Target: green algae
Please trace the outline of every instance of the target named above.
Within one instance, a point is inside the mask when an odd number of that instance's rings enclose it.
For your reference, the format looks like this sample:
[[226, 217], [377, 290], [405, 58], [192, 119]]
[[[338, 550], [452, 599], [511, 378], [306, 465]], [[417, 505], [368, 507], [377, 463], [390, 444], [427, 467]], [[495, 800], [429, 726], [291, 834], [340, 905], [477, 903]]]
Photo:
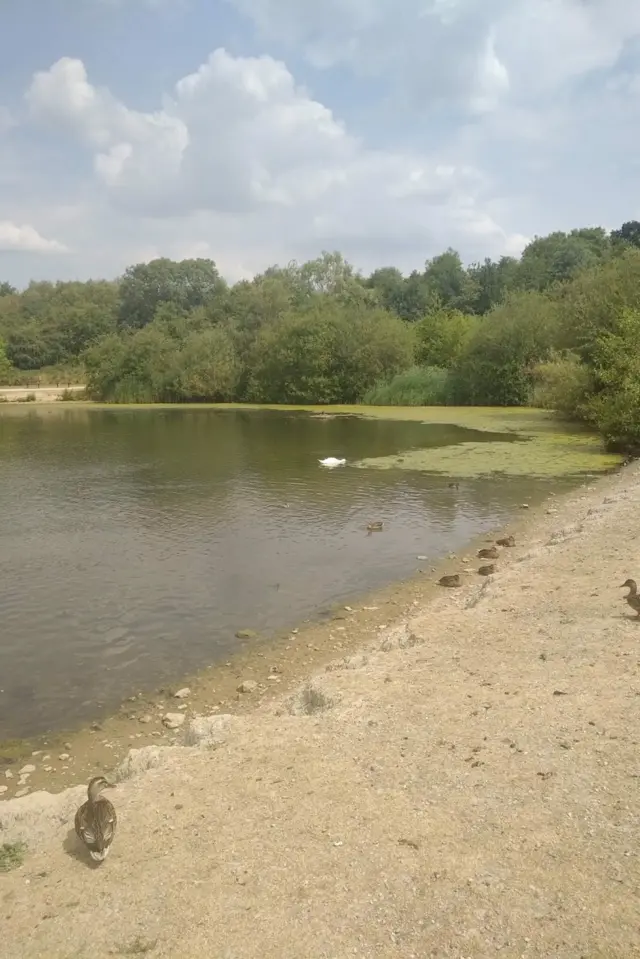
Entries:
[[[424, 471], [461, 478], [497, 474], [550, 478], [607, 471], [621, 464], [623, 457], [605, 451], [599, 437], [576, 424], [563, 422], [551, 411], [525, 407], [505, 408], [483, 407], [384, 407], [353, 405], [315, 405], [222, 403], [217, 404], [111, 404], [75, 401], [72, 409], [124, 411], [193, 410], [265, 410], [307, 413], [325, 416], [354, 416], [379, 419], [420, 422], [426, 425], [445, 424], [495, 434], [509, 434], [509, 439], [460, 443], [445, 447], [408, 450], [395, 455], [365, 458], [350, 464], [360, 468]], [[37, 404], [50, 411], [55, 407], [69, 411], [70, 403]], [[32, 403], [30, 413], [36, 412]]]

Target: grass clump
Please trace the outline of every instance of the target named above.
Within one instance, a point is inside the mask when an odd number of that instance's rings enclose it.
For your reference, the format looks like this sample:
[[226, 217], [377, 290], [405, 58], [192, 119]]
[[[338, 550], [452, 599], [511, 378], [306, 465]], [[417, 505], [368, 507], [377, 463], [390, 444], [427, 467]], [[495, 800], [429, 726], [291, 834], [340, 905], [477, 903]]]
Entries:
[[27, 848], [26, 844], [19, 842], [14, 843], [3, 843], [0, 849], [0, 873], [7, 872], [19, 867], [23, 864], [26, 854]]

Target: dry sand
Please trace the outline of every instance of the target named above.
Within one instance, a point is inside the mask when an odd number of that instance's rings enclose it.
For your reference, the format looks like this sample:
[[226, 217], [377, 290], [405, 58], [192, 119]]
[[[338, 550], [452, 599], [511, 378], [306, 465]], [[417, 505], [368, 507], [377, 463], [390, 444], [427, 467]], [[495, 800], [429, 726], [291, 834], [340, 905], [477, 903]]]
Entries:
[[155, 747], [132, 753], [117, 775], [118, 834], [106, 864], [91, 868], [70, 831], [82, 788], [0, 802], [0, 841], [26, 840], [29, 848], [23, 866], [0, 877], [3, 957], [59, 959], [143, 955], [156, 959], [400, 959], [508, 957], [586, 959], [640, 956], [640, 869], [637, 852], [640, 805], [640, 682], [638, 678], [640, 622], [622, 600], [621, 581], [640, 572], [634, 507], [640, 490], [640, 468], [636, 463], [529, 518], [514, 549], [503, 551], [496, 576], [443, 592], [408, 618], [373, 632], [363, 652], [334, 663], [280, 702], [266, 702], [253, 713], [186, 723], [189, 746]]

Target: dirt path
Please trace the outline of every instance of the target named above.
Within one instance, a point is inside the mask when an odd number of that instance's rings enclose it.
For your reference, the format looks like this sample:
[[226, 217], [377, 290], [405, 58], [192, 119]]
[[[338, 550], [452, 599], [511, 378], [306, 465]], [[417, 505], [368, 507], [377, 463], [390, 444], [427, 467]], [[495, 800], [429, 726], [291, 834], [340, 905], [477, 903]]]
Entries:
[[[0, 802], [0, 841], [28, 840], [25, 865], [0, 877], [3, 955], [16, 959], [91, 959], [143, 954], [155, 959], [400, 959], [512, 957], [619, 959], [640, 955], [640, 868], [637, 851], [640, 810], [640, 623], [622, 601], [621, 581], [640, 572], [635, 506], [640, 488], [640, 469], [635, 464], [556, 505], [558, 511], [532, 516], [517, 548], [505, 552], [495, 577], [441, 594], [409, 619], [379, 630], [363, 653], [331, 665], [296, 695], [243, 716], [213, 717], [208, 727], [215, 746], [153, 748], [134, 753], [112, 795], [119, 813], [119, 831], [108, 862], [93, 870], [78, 852], [69, 830], [83, 789]], [[201, 723], [192, 740], [208, 732]]]

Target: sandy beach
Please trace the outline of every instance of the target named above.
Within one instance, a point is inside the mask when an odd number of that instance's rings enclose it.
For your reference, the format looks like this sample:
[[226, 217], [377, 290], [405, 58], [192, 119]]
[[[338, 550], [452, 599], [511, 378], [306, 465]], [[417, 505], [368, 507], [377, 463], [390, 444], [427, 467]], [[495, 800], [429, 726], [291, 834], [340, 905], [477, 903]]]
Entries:
[[620, 959], [640, 955], [640, 869], [636, 852], [640, 812], [638, 741], [640, 733], [639, 620], [623, 600], [622, 581], [640, 574], [633, 508], [640, 490], [640, 467], [635, 463], [568, 496], [550, 500], [520, 525], [515, 548], [502, 551], [495, 576], [464, 575], [461, 589], [442, 590], [389, 611], [387, 622], [373, 621], [359, 651], [342, 652], [305, 681], [235, 715], [187, 716], [173, 746], [151, 745], [131, 753], [114, 774], [118, 832], [107, 862], [93, 868], [73, 838], [73, 814], [84, 797], [84, 786], [0, 802], [0, 843], [26, 842], [23, 865], [0, 875], [4, 954], [13, 959], [84, 959], [145, 954], [155, 959], [399, 959], [513, 957]]

